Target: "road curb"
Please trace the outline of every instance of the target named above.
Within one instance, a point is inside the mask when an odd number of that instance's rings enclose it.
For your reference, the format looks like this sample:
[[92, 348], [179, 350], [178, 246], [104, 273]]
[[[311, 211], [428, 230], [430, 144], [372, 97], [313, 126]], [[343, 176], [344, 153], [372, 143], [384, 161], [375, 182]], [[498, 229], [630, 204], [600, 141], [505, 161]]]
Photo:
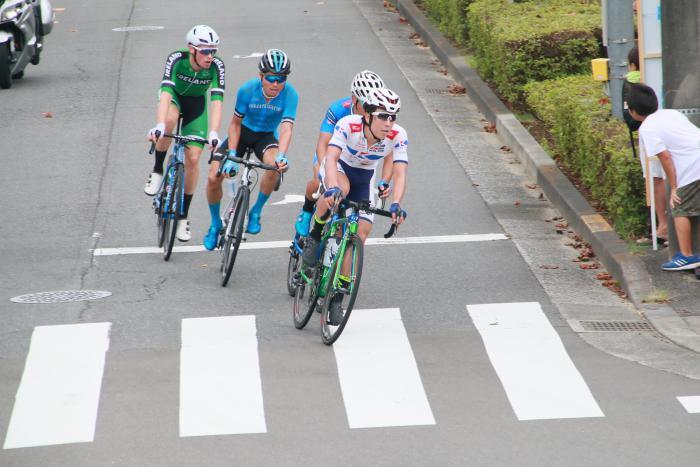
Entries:
[[389, 0], [399, 11], [428, 44], [433, 52], [457, 81], [465, 87], [467, 94], [487, 120], [495, 124], [498, 134], [524, 166], [527, 177], [541, 186], [546, 196], [567, 220], [570, 227], [590, 243], [600, 261], [611, 275], [620, 281], [620, 285], [635, 306], [660, 333], [675, 343], [696, 352], [700, 352], [700, 337], [670, 306], [645, 304], [644, 300], [653, 290], [652, 280], [642, 260], [629, 252], [626, 244], [586, 200], [556, 165], [552, 159], [474, 70], [465, 63], [460, 53], [443, 34], [434, 27], [412, 0]]

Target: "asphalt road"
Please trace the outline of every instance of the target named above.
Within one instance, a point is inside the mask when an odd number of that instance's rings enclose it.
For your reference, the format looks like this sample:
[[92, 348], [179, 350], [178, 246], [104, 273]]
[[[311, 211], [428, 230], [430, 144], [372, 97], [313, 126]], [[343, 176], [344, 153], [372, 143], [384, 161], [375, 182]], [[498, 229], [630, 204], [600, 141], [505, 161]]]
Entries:
[[[663, 343], [665, 359], [688, 362], [686, 370], [670, 373], [629, 361], [656, 352], [656, 337], [640, 336], [635, 349], [618, 349], [624, 360], [599, 350], [568, 327], [565, 311], [577, 306], [599, 312], [625, 306], [604, 290], [571, 271], [559, 283], [532, 264], [541, 252], [564, 251], [558, 242], [517, 227], [540, 222], [538, 200], [523, 200], [522, 209], [512, 207], [517, 186], [487, 183], [504, 174], [517, 181], [493, 136], [480, 131], [480, 118], [465, 96], [451, 97], [439, 92], [450, 80], [435, 71], [430, 53], [407, 40], [411, 30], [377, 1], [291, 1], [125, 2], [68, 0], [59, 5], [55, 30], [47, 39], [42, 63], [0, 96], [2, 147], [0, 253], [0, 434], [4, 436], [1, 465], [540, 465], [697, 465], [699, 415], [689, 413], [676, 397], [700, 395], [700, 383], [683, 375], [698, 372], [697, 359]], [[507, 233], [504, 240], [368, 246], [358, 309], [399, 309], [359, 313], [334, 349], [321, 344], [316, 318], [300, 333], [291, 323], [291, 301], [285, 290], [286, 248], [242, 250], [228, 288], [219, 287], [217, 252], [176, 252], [167, 264], [158, 254], [94, 255], [94, 249], [154, 246], [154, 215], [142, 188], [152, 164], [144, 134], [154, 125], [156, 93], [166, 55], [183, 44], [185, 32], [195, 23], [210, 24], [222, 38], [220, 54], [228, 67], [224, 122], [230, 120], [237, 87], [255, 75], [257, 58], [240, 58], [277, 46], [292, 58], [291, 81], [301, 95], [287, 177], [262, 214], [263, 231], [247, 243], [289, 240], [299, 204], [276, 204], [286, 195], [303, 193], [321, 120], [330, 101], [348, 95], [350, 78], [361, 69], [375, 70], [402, 98], [401, 124], [409, 133], [409, 189], [404, 205], [410, 214], [400, 238]], [[54, 304], [17, 304], [8, 299], [24, 293], [76, 289], [105, 290], [113, 294], [100, 300]], [[204, 192], [206, 169], [202, 159], [200, 183], [191, 208], [193, 244], [200, 244], [209, 222]], [[216, 392], [227, 387], [246, 415], [238, 428], [219, 428], [207, 418], [226, 411], [227, 397], [217, 406]], [[216, 360], [213, 391], [196, 393], [194, 399], [210, 409], [186, 406], [183, 387], [203, 380], [192, 375]], [[57, 420], [48, 399], [68, 386], [59, 402], [66, 421]], [[192, 427], [182, 420], [189, 409], [200, 424], [197, 436], [183, 435]], [[209, 326], [183, 345], [189, 322]], [[123, 26], [159, 26], [163, 29], [125, 33], [112, 30]], [[255, 317], [252, 335], [233, 317]], [[492, 317], [480, 304], [500, 304]], [[57, 424], [58, 428], [45, 439], [37, 434]], [[389, 227], [378, 219], [374, 237]], [[85, 405], [83, 390], [100, 404]], [[386, 407], [396, 407], [400, 416], [383, 414]], [[83, 428], [81, 436], [70, 438], [75, 425]], [[67, 338], [62, 325], [75, 325]], [[37, 364], [60, 361], [65, 367]]]

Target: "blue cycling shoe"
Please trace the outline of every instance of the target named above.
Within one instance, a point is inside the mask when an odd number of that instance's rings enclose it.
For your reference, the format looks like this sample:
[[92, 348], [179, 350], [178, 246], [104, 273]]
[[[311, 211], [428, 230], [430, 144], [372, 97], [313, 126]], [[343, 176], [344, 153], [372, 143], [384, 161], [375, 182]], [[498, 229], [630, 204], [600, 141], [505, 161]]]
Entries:
[[251, 210], [249, 214], [249, 218], [248, 223], [247, 232], [251, 234], [258, 234], [261, 230], [260, 218], [261, 214], [260, 211]]
[[207, 233], [204, 237], [203, 242], [204, 246], [207, 250], [211, 251], [215, 249], [217, 245], [219, 236], [219, 232], [221, 228], [221, 226], [211, 225]]
[[310, 222], [312, 214], [313, 213], [302, 210], [298, 216], [296, 220], [295, 227], [296, 231], [300, 236], [305, 237], [309, 235], [310, 227]]

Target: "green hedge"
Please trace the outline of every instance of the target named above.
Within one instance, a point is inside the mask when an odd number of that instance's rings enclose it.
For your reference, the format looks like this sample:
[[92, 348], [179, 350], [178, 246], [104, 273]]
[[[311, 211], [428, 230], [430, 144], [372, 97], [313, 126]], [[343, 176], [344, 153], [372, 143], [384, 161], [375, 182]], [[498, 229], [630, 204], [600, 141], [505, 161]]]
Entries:
[[583, 3], [579, 0], [535, 0], [519, 3], [509, 3], [505, 0], [474, 0], [468, 8], [467, 23], [471, 45], [478, 70], [483, 78], [489, 80], [506, 99], [515, 104], [523, 104], [523, 86], [527, 83], [590, 71], [590, 60], [599, 56], [600, 46], [599, 42], [601, 18], [600, 6], [594, 3], [590, 4]]
[[427, 14], [437, 25], [440, 31], [460, 45], [465, 47], [468, 43], [468, 32], [466, 20], [467, 7], [471, 4], [473, 0], [421, 0], [419, 3]]
[[600, 84], [592, 80], [589, 74], [585, 74], [540, 82], [534, 82], [525, 86], [527, 104], [550, 131], [555, 145], [554, 149], [563, 164], [576, 174], [612, 220], [616, 231], [623, 237], [644, 234], [648, 215], [645, 205], [644, 182], [638, 157], [634, 158], [629, 147], [629, 135], [624, 123], [611, 117], [611, 105]]

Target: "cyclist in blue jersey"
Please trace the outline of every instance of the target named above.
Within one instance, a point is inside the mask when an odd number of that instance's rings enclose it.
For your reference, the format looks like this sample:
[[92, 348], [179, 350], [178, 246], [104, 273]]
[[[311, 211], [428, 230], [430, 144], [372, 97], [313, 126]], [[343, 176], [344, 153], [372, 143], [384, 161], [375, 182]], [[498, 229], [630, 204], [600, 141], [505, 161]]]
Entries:
[[[365, 70], [356, 74], [351, 83], [351, 96], [334, 101], [329, 107], [322, 122], [313, 161], [313, 177], [307, 184], [304, 204], [296, 219], [295, 230], [302, 236], [307, 236], [310, 228], [310, 222], [316, 201], [312, 196], [318, 189], [320, 182], [318, 176], [319, 168], [325, 157], [329, 142], [333, 134], [336, 123], [345, 116], [353, 114], [364, 115], [363, 102], [371, 90], [385, 87], [384, 83], [380, 76], [369, 70]], [[379, 183], [384, 186], [382, 182], [389, 184], [383, 180]], [[383, 171], [384, 177], [389, 175]]]
[[[228, 140], [221, 145], [227, 156], [243, 156], [246, 149], [251, 148], [263, 163], [278, 166], [278, 172], [283, 173], [288, 169], [289, 165], [286, 155], [291, 141], [298, 101], [298, 94], [292, 85], [286, 82], [291, 70], [289, 57], [282, 50], [270, 49], [261, 57], [258, 67], [260, 76], [243, 84], [238, 91], [234, 115], [228, 130]], [[238, 163], [225, 156], [214, 156], [212, 160], [208, 178], [207, 195], [212, 221], [210, 228], [204, 239], [204, 247], [212, 251], [216, 246], [222, 223], [220, 216], [220, 201], [223, 195], [222, 188], [223, 177], [217, 174], [219, 166], [223, 162], [222, 173], [228, 177], [234, 176], [238, 170]], [[248, 233], [257, 234], [261, 229], [260, 217], [262, 209], [272, 192], [277, 181], [278, 174], [272, 171], [265, 171], [261, 181], [258, 199], [249, 211]]]

